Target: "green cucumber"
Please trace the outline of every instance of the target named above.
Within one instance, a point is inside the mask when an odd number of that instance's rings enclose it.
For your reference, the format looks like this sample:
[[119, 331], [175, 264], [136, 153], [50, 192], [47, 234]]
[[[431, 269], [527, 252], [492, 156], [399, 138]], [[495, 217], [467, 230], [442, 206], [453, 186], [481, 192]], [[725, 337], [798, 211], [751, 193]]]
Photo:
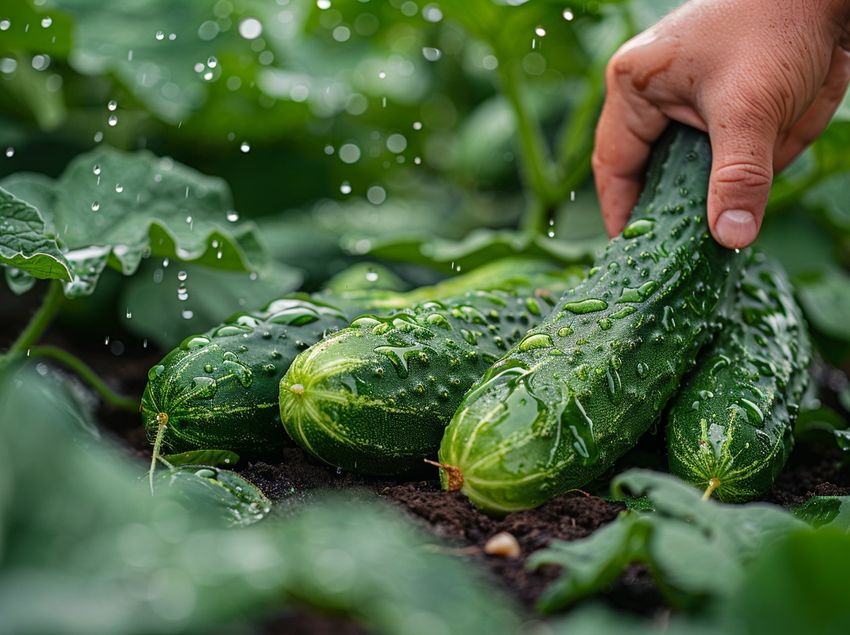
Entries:
[[754, 254], [749, 260], [732, 317], [715, 342], [701, 357], [697, 369], [674, 400], [668, 416], [667, 435], [670, 470], [673, 474], [706, 490], [706, 497], [713, 494], [723, 502], [744, 502], [769, 490], [793, 447], [793, 425], [807, 381], [811, 350], [803, 315], [793, 298], [791, 285], [781, 268], [762, 254]]
[[355, 319], [350, 328], [339, 331], [296, 357], [280, 384], [281, 419], [289, 435], [301, 447], [327, 463], [349, 471], [380, 475], [395, 475], [423, 467], [423, 459], [435, 456], [445, 427], [467, 390], [495, 360], [547, 314], [555, 303], [552, 291], [559, 295], [568, 286], [565, 279], [555, 289], [537, 293], [533, 290], [474, 292], [456, 300], [430, 301], [386, 316], [365, 315]]
[[143, 420], [158, 454], [160, 442], [175, 453], [200, 448], [220, 448], [251, 455], [270, 454], [287, 442], [278, 418], [277, 390], [280, 379], [294, 357], [330, 332], [347, 326], [350, 318], [339, 309], [328, 304], [296, 298], [284, 298], [271, 302], [263, 311], [237, 314], [207, 333], [187, 338], [148, 373], [149, 382], [143, 394], [141, 408]]
[[[174, 453], [198, 449], [225, 449], [252, 456], [271, 456], [289, 441], [279, 423], [278, 384], [295, 356], [329, 333], [348, 326], [352, 318], [365, 310], [382, 310], [387, 306], [409, 306], [417, 301], [422, 290], [403, 293], [375, 291], [340, 294], [296, 295], [274, 301], [261, 311], [237, 314], [205, 334], [188, 338], [148, 372], [149, 381], [142, 399], [142, 418], [158, 454], [162, 445]], [[487, 288], [556, 283], [562, 273], [556, 275], [552, 264], [537, 260], [497, 262], [464, 275], [456, 276], [427, 289], [441, 293], [463, 289], [468, 291], [482, 285]]]
[[471, 390], [449, 424], [440, 447], [441, 478], [446, 489], [462, 489], [476, 506], [495, 514], [534, 507], [569, 489], [584, 486], [631, 448], [656, 420], [700, 350], [719, 328], [722, 311], [740, 266], [741, 256], [720, 247], [711, 237], [706, 223], [706, 199], [711, 162], [710, 144], [706, 134], [675, 124], [656, 145], [641, 198], [623, 234], [612, 240], [583, 283], [566, 293], [551, 315], [487, 371], [480, 383]]

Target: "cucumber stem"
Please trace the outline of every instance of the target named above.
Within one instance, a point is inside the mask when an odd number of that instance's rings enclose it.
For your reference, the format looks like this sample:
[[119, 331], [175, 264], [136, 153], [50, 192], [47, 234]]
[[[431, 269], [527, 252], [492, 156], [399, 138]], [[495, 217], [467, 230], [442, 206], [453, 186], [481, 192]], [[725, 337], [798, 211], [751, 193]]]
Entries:
[[52, 346], [37, 346], [30, 349], [30, 356], [35, 357], [44, 357], [53, 359], [70, 368], [95, 390], [108, 404], [116, 408], [130, 412], [138, 412], [139, 404], [136, 400], [119, 394], [115, 392], [88, 366], [76, 356], [60, 348]]
[[705, 491], [702, 497], [703, 501], [709, 500], [714, 491], [721, 485], [721, 480], [713, 476], [708, 482], [708, 486]]
[[40, 339], [44, 332], [56, 316], [65, 298], [62, 284], [56, 280], [51, 280], [47, 292], [44, 297], [41, 305], [25, 328], [11, 346], [4, 356], [11, 357], [25, 353], [29, 349]]
[[463, 474], [461, 469], [454, 466], [433, 461], [428, 459], [424, 459], [425, 463], [435, 466], [446, 473], [447, 479], [447, 492], [455, 492], [461, 490], [464, 482]]
[[167, 426], [169, 418], [166, 412], [159, 412], [156, 416], [158, 426], [153, 448], [149, 473], [149, 483], [152, 496], [154, 492], [154, 475], [157, 461], [161, 460], [168, 466], [168, 462], [161, 458], [161, 446]]

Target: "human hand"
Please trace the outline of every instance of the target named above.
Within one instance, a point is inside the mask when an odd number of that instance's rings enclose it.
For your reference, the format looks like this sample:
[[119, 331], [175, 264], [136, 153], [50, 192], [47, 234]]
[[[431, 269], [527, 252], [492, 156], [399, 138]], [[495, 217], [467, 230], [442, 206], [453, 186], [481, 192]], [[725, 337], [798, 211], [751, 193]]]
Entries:
[[593, 166], [605, 227], [612, 236], [622, 231], [640, 192], [644, 168], [653, 143], [672, 119], [709, 132], [714, 158], [708, 196], [708, 224], [716, 240], [727, 248], [741, 248], [751, 244], [758, 234], [774, 174], [792, 162], [825, 128], [843, 98], [850, 76], [850, 52], [843, 47], [850, 10], [849, 0], [691, 0], [652, 27], [623, 45], [610, 61], [606, 73], [607, 96], [597, 128]]

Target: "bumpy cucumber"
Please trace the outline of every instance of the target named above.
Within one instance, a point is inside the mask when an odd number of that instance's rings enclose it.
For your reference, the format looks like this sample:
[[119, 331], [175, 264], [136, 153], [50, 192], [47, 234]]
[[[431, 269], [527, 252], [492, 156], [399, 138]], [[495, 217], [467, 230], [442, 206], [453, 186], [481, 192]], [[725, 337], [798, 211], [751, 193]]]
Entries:
[[[158, 453], [161, 444], [175, 452], [195, 449], [218, 448], [256, 456], [272, 454], [289, 440], [281, 428], [278, 405], [278, 383], [296, 355], [332, 332], [349, 325], [351, 318], [366, 310], [382, 310], [387, 306], [409, 306], [417, 301], [422, 291], [417, 289], [404, 293], [381, 291], [293, 296], [274, 301], [262, 311], [238, 314], [205, 334], [188, 338], [149, 372], [149, 382], [142, 399], [142, 414], [145, 425]], [[442, 293], [462, 289], [468, 291], [481, 285], [487, 288], [554, 283], [565, 274], [555, 275], [552, 264], [541, 261], [511, 261], [507, 263], [498, 262], [467, 274], [454, 277], [427, 289]]]
[[738, 502], [749, 500], [769, 490], [793, 447], [792, 431], [800, 400], [807, 384], [811, 349], [802, 313], [793, 298], [791, 285], [781, 268], [760, 253], [750, 258], [731, 319], [712, 346], [702, 355], [696, 370], [674, 401], [669, 413], [667, 430], [669, 465], [672, 473], [706, 490], [707, 497], [713, 492], [721, 501]]
[[480, 383], [467, 395], [447, 429], [440, 448], [443, 484], [450, 489], [462, 488], [474, 504], [491, 513], [501, 513], [533, 507], [569, 489], [582, 486], [601, 473], [630, 448], [653, 423], [702, 348], [718, 328], [725, 297], [730, 296], [741, 258], [733, 251], [723, 249], [709, 236], [705, 207], [711, 160], [709, 138], [696, 130], [675, 125], [656, 146], [641, 198], [623, 235], [611, 241], [584, 283], [567, 292], [551, 315], [487, 371]]
[[543, 291], [527, 290], [516, 292], [473, 292], [457, 300], [431, 301], [385, 316], [367, 315], [357, 318], [348, 329], [341, 330], [296, 357], [280, 384], [281, 419], [289, 435], [303, 448], [326, 463], [351, 471], [382, 475], [398, 474], [422, 467], [424, 457], [435, 457], [445, 427], [467, 390], [495, 360], [550, 311], [560, 293], [567, 287], [564, 279], [556, 289]]
[[278, 416], [277, 390], [280, 379], [294, 357], [330, 332], [347, 326], [349, 317], [333, 305], [303, 299], [285, 298], [271, 302], [263, 311], [238, 314], [205, 334], [187, 338], [148, 373], [149, 382], [142, 397], [142, 416], [151, 439], [158, 438], [167, 447], [176, 452], [199, 448], [221, 448], [249, 454], [267, 454], [284, 444], [287, 439], [281, 428]]

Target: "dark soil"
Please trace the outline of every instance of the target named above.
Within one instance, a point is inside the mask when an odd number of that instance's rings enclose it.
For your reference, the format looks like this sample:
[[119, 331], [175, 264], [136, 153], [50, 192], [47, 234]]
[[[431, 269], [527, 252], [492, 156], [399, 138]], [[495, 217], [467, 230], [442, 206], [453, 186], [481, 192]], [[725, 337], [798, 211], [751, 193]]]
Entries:
[[[285, 449], [277, 462], [248, 462], [239, 469], [275, 500], [295, 502], [308, 499], [319, 490], [357, 490], [382, 499], [399, 508], [423, 528], [446, 542], [455, 554], [479, 561], [495, 581], [529, 610], [542, 590], [559, 574], [553, 566], [530, 572], [525, 565], [529, 555], [556, 540], [577, 540], [613, 520], [625, 506], [580, 491], [562, 496], [537, 509], [510, 514], [504, 519], [492, 519], [475, 510], [462, 495], [442, 492], [436, 480], [401, 482], [369, 478], [341, 472], [319, 463], [296, 448]], [[81, 334], [78, 328], [54, 328], [44, 340], [78, 354], [118, 392], [139, 397], [144, 387], [147, 371], [162, 355], [112, 325]], [[788, 507], [798, 504], [813, 494], [850, 494], [850, 470], [840, 468], [842, 456], [837, 449], [798, 447], [771, 493], [764, 499]], [[667, 610], [647, 571], [639, 565], [629, 568], [607, 592], [608, 601], [624, 610], [650, 615]], [[269, 635], [281, 634], [362, 633], [361, 627], [347, 621], [296, 610], [271, 617], [259, 631]], [[105, 427], [121, 439], [129, 453], [143, 459], [149, 457], [149, 447], [141, 424], [136, 415], [104, 407], [100, 414]], [[0, 334], [18, 333], [30, 308], [25, 300], [11, 300], [0, 291]], [[637, 450], [623, 459], [622, 466], [641, 465], [661, 469], [662, 437], [649, 435]], [[510, 532], [517, 540], [521, 549], [520, 557], [513, 559], [488, 555], [482, 549], [489, 538], [500, 532]], [[105, 344], [106, 328], [123, 344], [118, 348]], [[10, 342], [0, 335], [0, 351]], [[828, 394], [823, 396], [825, 402], [835, 402]]]

